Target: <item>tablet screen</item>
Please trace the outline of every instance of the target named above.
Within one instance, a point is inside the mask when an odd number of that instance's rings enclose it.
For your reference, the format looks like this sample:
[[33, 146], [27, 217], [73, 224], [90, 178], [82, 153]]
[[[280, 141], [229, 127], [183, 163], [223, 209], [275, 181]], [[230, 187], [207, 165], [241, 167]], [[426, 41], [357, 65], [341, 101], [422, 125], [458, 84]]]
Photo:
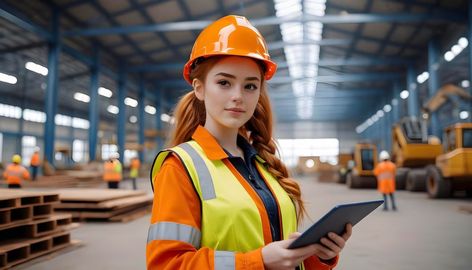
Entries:
[[339, 235], [342, 235], [345, 229], [346, 224], [351, 223], [353, 226], [361, 220], [384, 202], [383, 200], [374, 200], [376, 201], [355, 202], [357, 203], [341, 204], [336, 206], [315, 223], [308, 229], [288, 247], [289, 249], [293, 249], [316, 243], [319, 243], [320, 239], [325, 236], [330, 232], [333, 232]]

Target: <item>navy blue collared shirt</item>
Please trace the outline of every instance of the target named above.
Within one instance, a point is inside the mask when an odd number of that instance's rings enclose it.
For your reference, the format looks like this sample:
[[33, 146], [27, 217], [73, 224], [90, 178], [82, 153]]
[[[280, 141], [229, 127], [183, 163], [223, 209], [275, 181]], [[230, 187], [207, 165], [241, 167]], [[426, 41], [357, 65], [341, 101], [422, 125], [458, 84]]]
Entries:
[[274, 197], [274, 196], [259, 173], [256, 167], [255, 161], [257, 153], [255, 149], [241, 136], [238, 135], [237, 144], [242, 150], [244, 154], [244, 161], [242, 158], [233, 156], [229, 152], [225, 150], [229, 157], [231, 163], [252, 187], [260, 197], [267, 211], [270, 223], [272, 237], [273, 241], [277, 241], [281, 240], [281, 232], [278, 206]]

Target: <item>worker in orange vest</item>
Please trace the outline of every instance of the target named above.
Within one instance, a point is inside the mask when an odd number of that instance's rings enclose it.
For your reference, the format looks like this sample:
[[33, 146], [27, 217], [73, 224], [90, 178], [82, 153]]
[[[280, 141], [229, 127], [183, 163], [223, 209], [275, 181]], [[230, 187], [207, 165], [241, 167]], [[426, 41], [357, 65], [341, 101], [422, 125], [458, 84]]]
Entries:
[[112, 153], [109, 160], [104, 163], [104, 171], [103, 180], [107, 182], [108, 184], [108, 188], [113, 189], [118, 189], [119, 187], [119, 183], [122, 179], [122, 166], [119, 160], [118, 161], [119, 155], [118, 153]]
[[16, 154], [12, 157], [12, 164], [9, 164], [3, 174], [4, 179], [6, 180], [8, 184], [8, 188], [21, 188], [21, 181], [29, 179], [30, 177], [28, 170], [21, 165], [21, 156]]
[[133, 189], [136, 190], [137, 188], [136, 177], [137, 179], [139, 175], [140, 161], [138, 157], [135, 157], [131, 159], [130, 170], [130, 178], [132, 179], [133, 183]]
[[40, 165], [39, 147], [35, 147], [33, 155], [31, 157], [30, 164], [32, 176], [32, 180], [35, 181], [38, 173], [38, 168]]
[[379, 192], [383, 194], [384, 200], [385, 201], [383, 210], [386, 211], [388, 210], [387, 195], [391, 198], [392, 208], [395, 212], [397, 209], [394, 197], [395, 187], [396, 165], [390, 161], [390, 154], [386, 151], [381, 151], [379, 155], [379, 159], [381, 162], [374, 168], [374, 173], [377, 178], [378, 184], [378, 188]]

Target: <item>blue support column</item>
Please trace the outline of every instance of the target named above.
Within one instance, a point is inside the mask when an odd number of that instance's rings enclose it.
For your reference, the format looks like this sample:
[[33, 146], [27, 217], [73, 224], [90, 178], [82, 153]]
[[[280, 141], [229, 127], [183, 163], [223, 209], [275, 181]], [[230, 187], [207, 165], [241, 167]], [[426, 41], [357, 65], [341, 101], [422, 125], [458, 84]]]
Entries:
[[409, 94], [409, 96], [407, 100], [408, 110], [408, 116], [412, 116], [419, 117], [419, 105], [418, 92], [416, 80], [416, 71], [414, 67], [410, 66], [407, 71], [407, 83]]
[[402, 90], [402, 88], [400, 82], [396, 81], [395, 80], [393, 87], [392, 109], [392, 121], [393, 123], [397, 123], [400, 119], [401, 115], [401, 108], [400, 103], [401, 99], [400, 97], [400, 93]]
[[145, 139], [144, 135], [145, 123], [145, 102], [146, 96], [144, 82], [143, 78], [140, 78], [139, 89], [138, 108], [139, 112], [138, 113], [138, 121], [139, 125], [138, 136], [139, 143], [142, 148], [140, 149], [142, 149], [139, 153], [139, 158], [142, 163], [144, 161], [145, 153]]
[[[439, 64], [439, 45], [437, 39], [431, 39], [428, 44], [428, 70], [429, 74], [428, 87], [428, 96], [433, 97], [439, 88], [439, 78], [438, 74]], [[437, 112], [433, 112], [430, 116], [430, 124], [429, 133], [438, 137], [441, 135], [439, 121]]]
[[99, 72], [100, 74], [99, 65], [99, 50], [96, 45], [94, 49], [95, 54], [94, 55], [93, 64], [90, 69], [91, 76], [89, 94], [90, 98], [89, 109], [89, 121], [90, 125], [88, 137], [89, 139], [89, 162], [96, 160], [97, 139], [99, 120], [99, 98], [98, 94], [99, 82]]
[[124, 70], [120, 70], [118, 78], [118, 106], [119, 110], [118, 117], [117, 131], [118, 147], [118, 152], [120, 156], [120, 161], [123, 162], [124, 160], [125, 140], [126, 118], [126, 105], [124, 104], [124, 100], [126, 96], [126, 74]]
[[44, 128], [44, 137], [45, 159], [52, 165], [54, 165], [54, 153], [55, 131], [55, 116], [57, 108], [58, 82], [58, 62], [60, 54], [59, 25], [60, 22], [59, 17], [59, 10], [54, 9], [52, 13], [52, 19], [51, 23], [52, 27], [52, 39], [49, 43], [48, 60], [48, 70], [47, 87], [45, 104], [46, 120]]
[[[468, 11], [468, 33], [467, 38], [469, 42], [468, 48], [469, 56], [469, 81], [471, 81], [472, 83], [472, 43], [471, 45], [472, 39], [472, 4], [469, 0]], [[472, 101], [469, 101], [469, 107], [468, 105], [469, 111], [469, 122], [472, 122]], [[469, 90], [472, 95], [472, 87], [470, 87]]]

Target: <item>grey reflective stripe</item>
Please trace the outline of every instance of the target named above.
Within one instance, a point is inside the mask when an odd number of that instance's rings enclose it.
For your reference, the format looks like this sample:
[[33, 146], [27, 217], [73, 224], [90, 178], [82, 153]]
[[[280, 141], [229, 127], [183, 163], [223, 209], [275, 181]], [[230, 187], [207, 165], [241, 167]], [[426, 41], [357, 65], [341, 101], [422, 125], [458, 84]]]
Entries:
[[24, 172], [24, 170], [18, 170], [12, 169], [8, 170], [8, 168], [5, 173], [8, 176], [12, 177], [12, 176], [20, 178], [23, 176]]
[[215, 251], [215, 256], [214, 254], [215, 259], [214, 263], [215, 267], [215, 270], [234, 270], [235, 268], [235, 254], [234, 252], [226, 251]]
[[159, 222], [151, 225], [148, 232], [148, 237], [147, 241], [148, 243], [154, 240], [173, 240], [185, 242], [192, 245], [197, 249], [200, 248], [201, 232], [197, 229], [193, 227], [188, 225], [171, 222]]
[[214, 190], [213, 180], [207, 166], [203, 159], [192, 146], [188, 143], [184, 143], [179, 145], [191, 158], [195, 166], [199, 180], [203, 200], [208, 200], [216, 198], [215, 189]]
[[384, 172], [380, 174], [379, 173], [378, 178], [379, 180], [392, 179], [394, 178], [393, 174], [389, 172]]

